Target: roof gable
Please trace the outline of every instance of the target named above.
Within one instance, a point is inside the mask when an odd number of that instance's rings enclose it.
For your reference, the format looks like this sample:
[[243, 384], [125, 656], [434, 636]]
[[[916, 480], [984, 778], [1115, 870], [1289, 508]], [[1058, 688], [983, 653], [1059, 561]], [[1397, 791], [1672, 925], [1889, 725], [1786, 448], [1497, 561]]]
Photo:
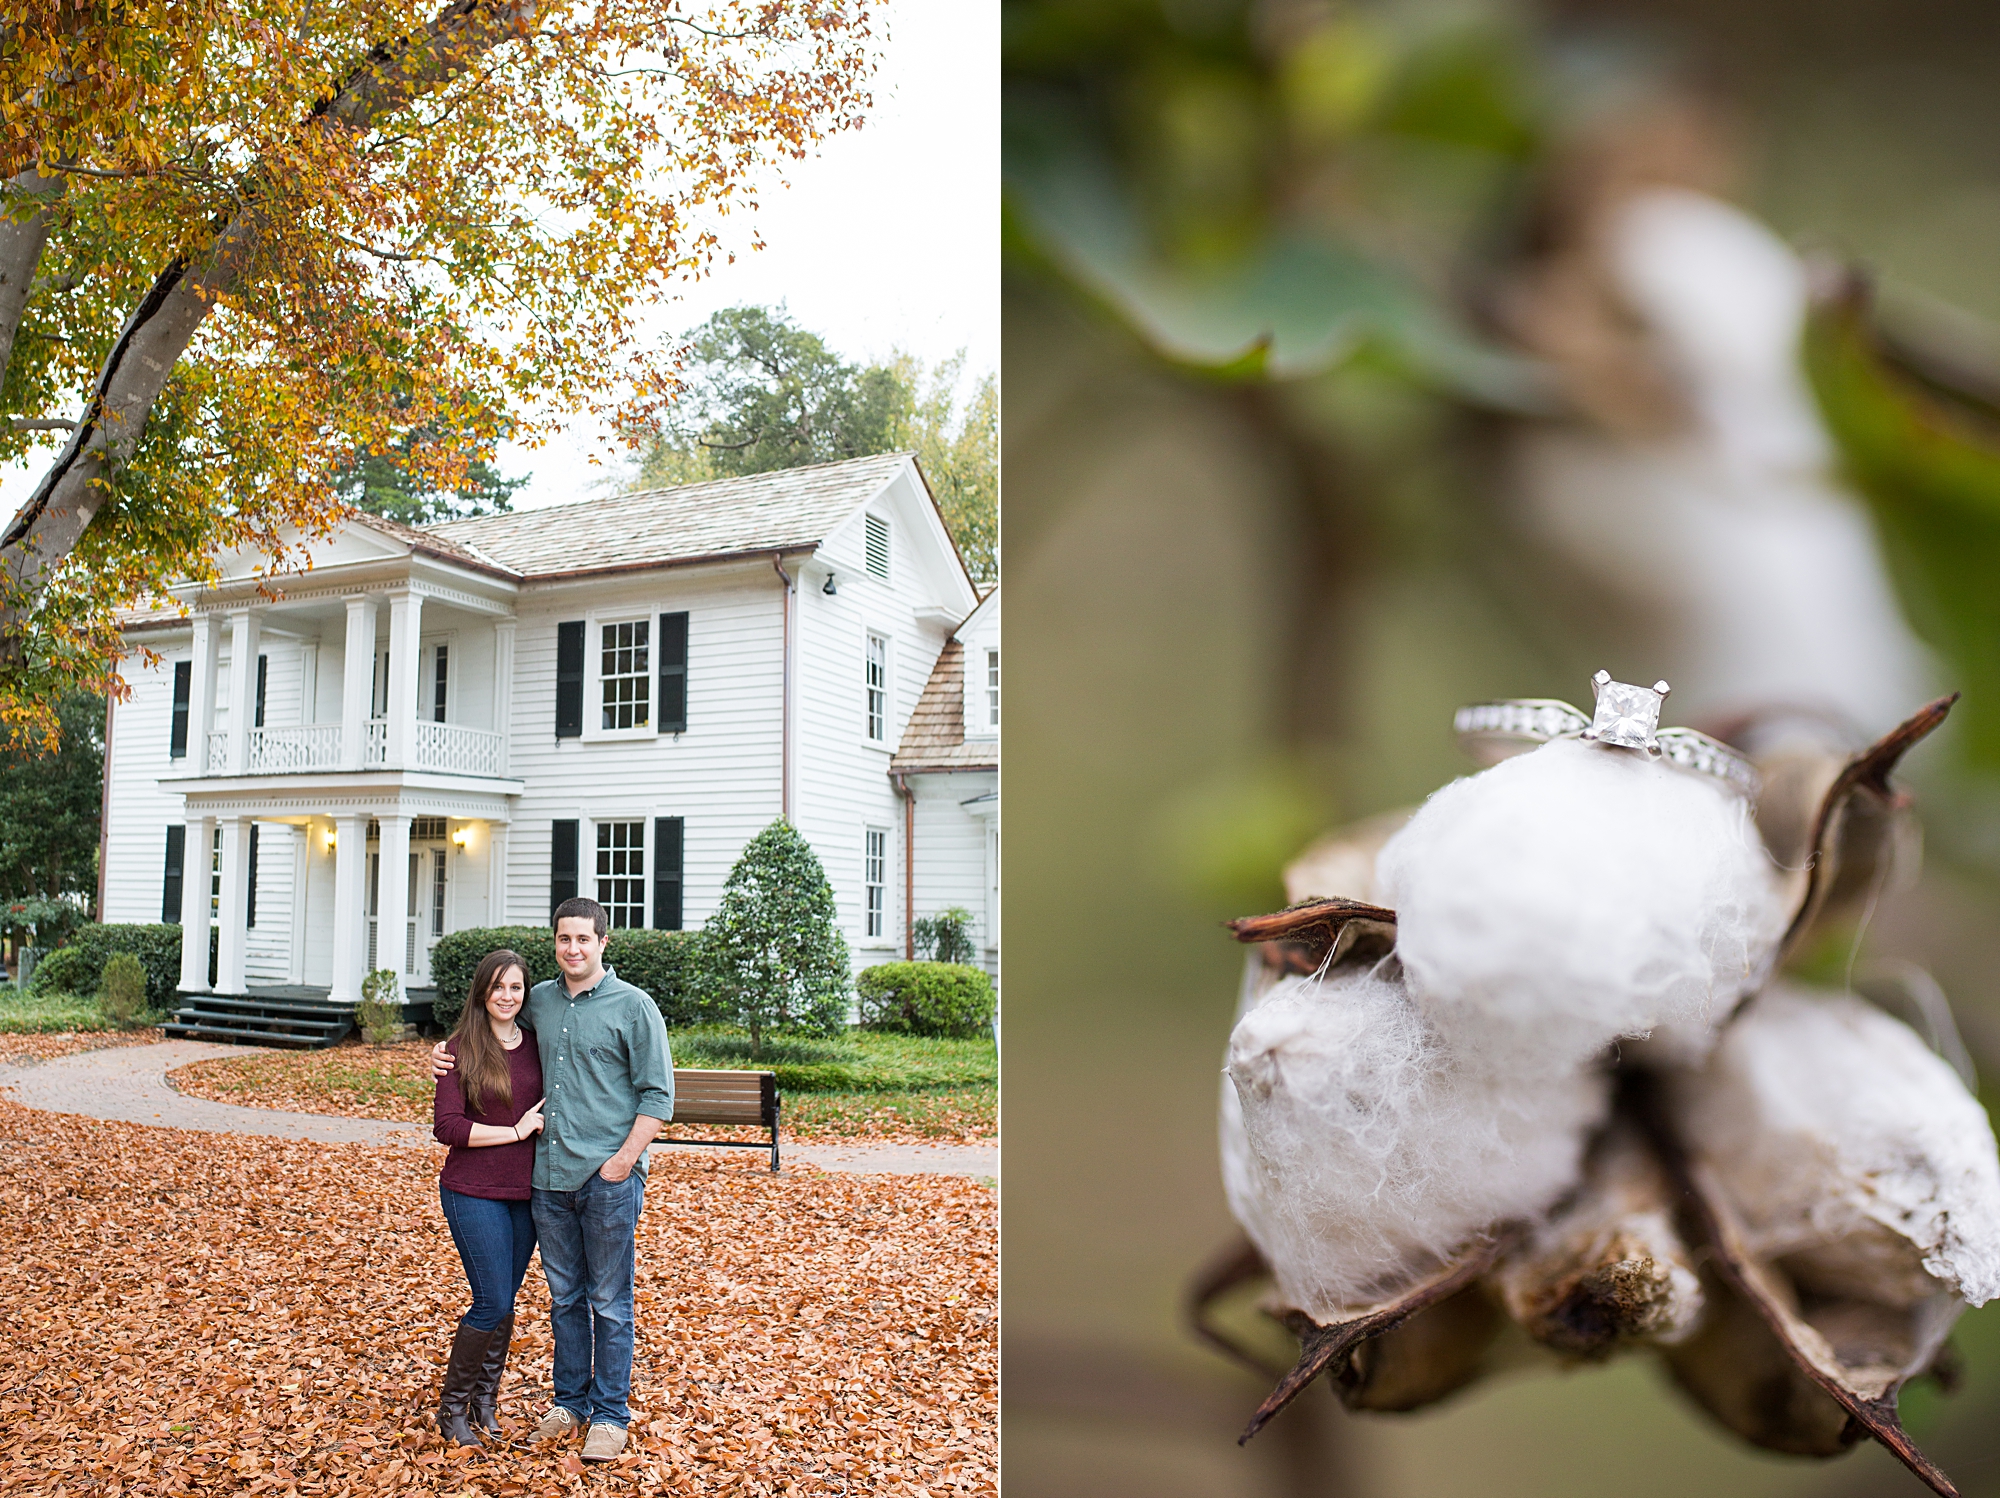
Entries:
[[883, 455], [624, 495], [594, 495], [546, 507], [442, 523], [422, 531], [474, 549], [527, 577], [560, 577], [818, 546], [914, 464], [908, 453]]

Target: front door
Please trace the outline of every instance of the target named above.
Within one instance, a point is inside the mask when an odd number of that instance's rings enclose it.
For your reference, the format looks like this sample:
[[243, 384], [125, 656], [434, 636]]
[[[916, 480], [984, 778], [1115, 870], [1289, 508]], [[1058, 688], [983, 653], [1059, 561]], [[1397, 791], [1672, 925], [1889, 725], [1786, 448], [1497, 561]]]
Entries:
[[409, 892], [405, 953], [410, 986], [427, 986], [430, 982], [430, 953], [439, 938], [446, 934], [451, 860], [449, 846], [441, 834], [437, 838], [413, 843], [410, 855]]
[[[406, 912], [400, 924], [380, 910], [381, 853], [372, 845], [368, 857], [367, 924], [367, 960], [369, 971], [388, 964], [400, 955], [405, 988], [427, 986], [430, 982], [430, 951], [446, 930], [451, 862], [444, 818], [415, 818], [409, 855]], [[400, 940], [400, 950], [389, 944]]]

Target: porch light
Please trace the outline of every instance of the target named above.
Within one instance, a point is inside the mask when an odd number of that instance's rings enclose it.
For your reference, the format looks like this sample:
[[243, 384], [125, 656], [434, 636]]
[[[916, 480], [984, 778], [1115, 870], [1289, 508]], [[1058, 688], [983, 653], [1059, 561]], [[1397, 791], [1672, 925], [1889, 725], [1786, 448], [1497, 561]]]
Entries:
[[470, 837], [470, 827], [462, 826], [452, 832], [450, 840], [457, 847], [460, 852], [466, 851], [469, 845]]
[[335, 849], [337, 842], [337, 833], [335, 829], [329, 828], [324, 831], [325, 847], [329, 852]]

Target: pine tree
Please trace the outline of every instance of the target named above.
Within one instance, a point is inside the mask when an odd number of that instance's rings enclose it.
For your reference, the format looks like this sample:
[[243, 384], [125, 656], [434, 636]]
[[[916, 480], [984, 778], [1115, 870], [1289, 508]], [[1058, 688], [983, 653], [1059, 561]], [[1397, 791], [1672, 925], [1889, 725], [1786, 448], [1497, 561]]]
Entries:
[[817, 1034], [834, 1034], [847, 1018], [850, 981], [848, 950], [837, 926], [834, 896], [819, 861], [803, 837], [790, 824], [776, 820], [748, 843], [727, 879], [718, 909], [705, 925], [695, 960], [695, 987], [705, 1010], [750, 1031], [753, 1057], [761, 1054], [762, 1035], [766, 1029], [795, 1029]]

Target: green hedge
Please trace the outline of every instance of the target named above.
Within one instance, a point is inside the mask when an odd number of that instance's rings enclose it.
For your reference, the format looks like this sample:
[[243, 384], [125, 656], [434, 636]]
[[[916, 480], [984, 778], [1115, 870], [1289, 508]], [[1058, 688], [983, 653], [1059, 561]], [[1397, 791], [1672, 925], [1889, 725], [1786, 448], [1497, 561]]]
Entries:
[[94, 996], [101, 986], [104, 964], [115, 953], [131, 953], [144, 970], [147, 1008], [159, 1014], [175, 1008], [180, 975], [181, 927], [177, 924], [109, 924], [87, 923], [76, 927], [68, 943], [40, 959], [28, 988], [34, 994], [64, 992], [83, 997]]
[[856, 980], [861, 1023], [865, 1028], [922, 1035], [969, 1037], [989, 1031], [996, 1011], [996, 995], [987, 973], [969, 965], [919, 961], [885, 963], [862, 970]]
[[[478, 963], [489, 951], [505, 947], [518, 952], [526, 961], [531, 985], [560, 977], [551, 929], [540, 925], [466, 929], [440, 938], [431, 951], [431, 977], [438, 994], [432, 1012], [439, 1025], [453, 1025], [461, 1013]], [[697, 933], [633, 929], [613, 930], [606, 958], [619, 977], [651, 994], [670, 1029], [697, 1022], [685, 978], [688, 955]]]

